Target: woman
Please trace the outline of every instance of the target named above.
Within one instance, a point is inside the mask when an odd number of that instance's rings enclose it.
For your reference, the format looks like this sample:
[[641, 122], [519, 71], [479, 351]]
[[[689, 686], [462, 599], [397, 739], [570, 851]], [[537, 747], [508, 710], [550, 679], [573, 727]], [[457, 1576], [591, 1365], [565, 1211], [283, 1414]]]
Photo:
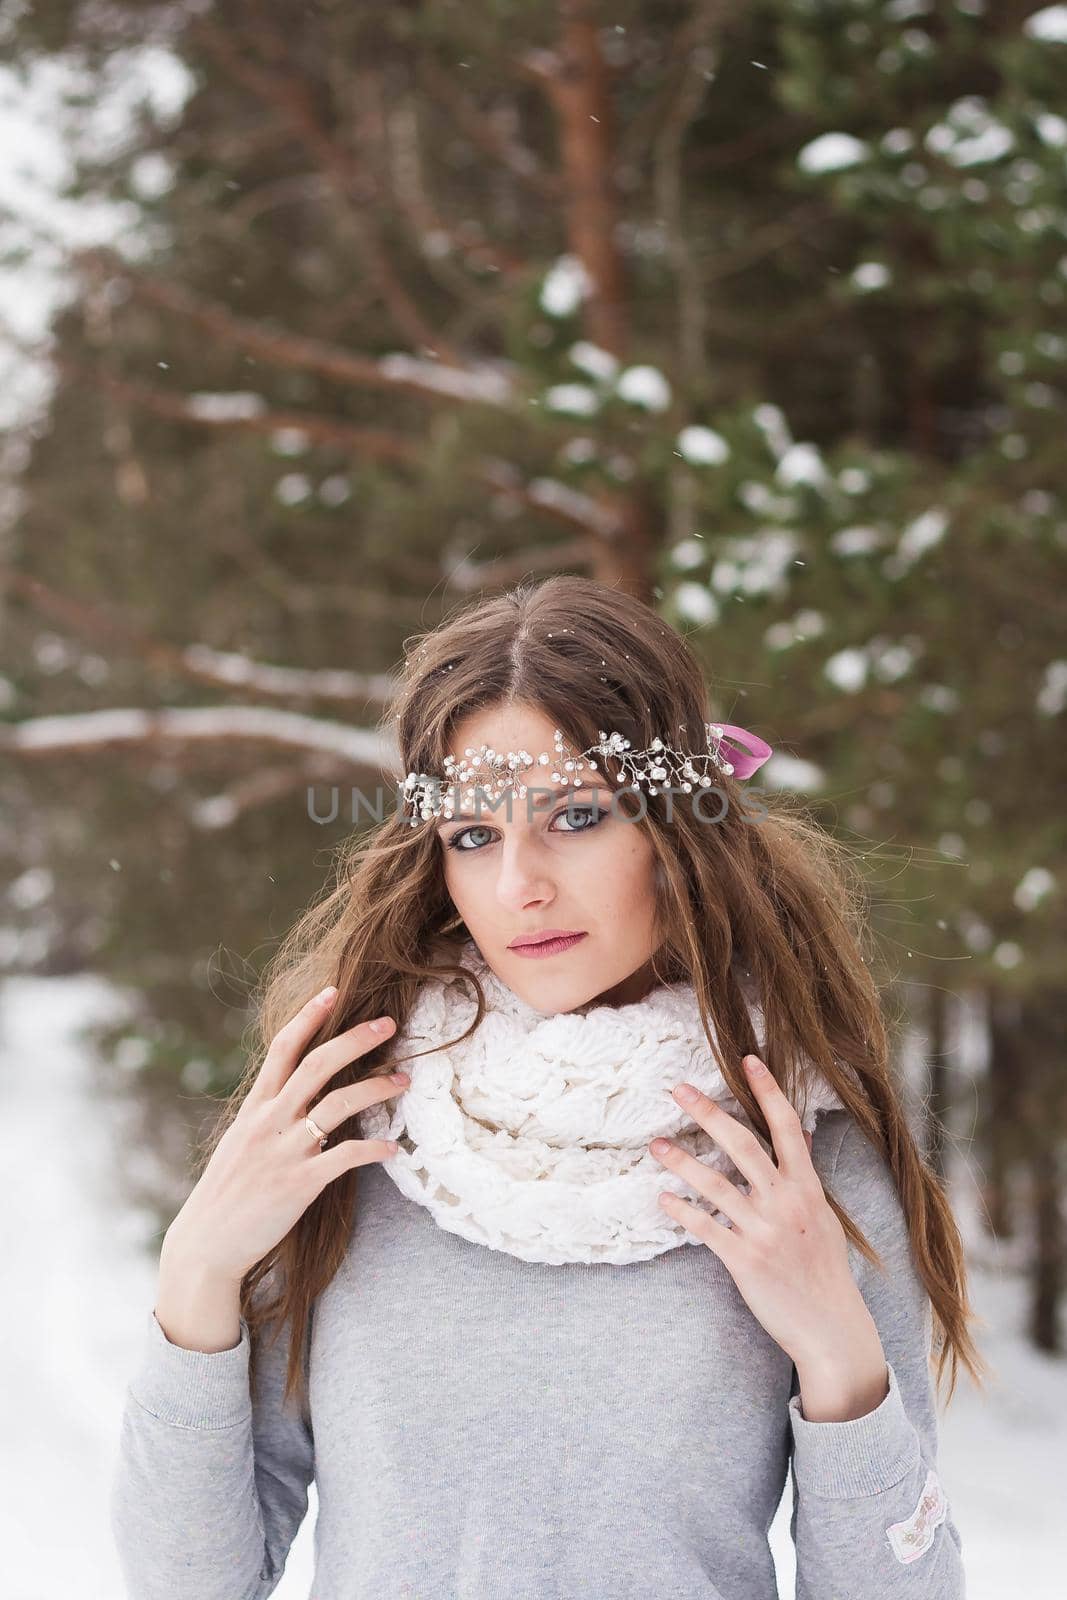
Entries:
[[[892, 1075], [878, 990], [865, 962], [859, 877], [839, 846], [789, 801], [743, 788], [771, 748], [745, 730], [708, 723], [706, 684], [683, 640], [642, 603], [588, 579], [560, 576], [476, 603], [411, 645], [393, 717], [405, 773], [393, 810], [343, 855], [336, 887], [296, 925], [266, 977], [257, 1053], [217, 1129], [199, 1182], [168, 1232], [143, 1362], [127, 1398], [111, 1518], [132, 1595], [247, 1600], [272, 1593], [317, 1480], [316, 1599], [665, 1595], [694, 1600], [771, 1600], [778, 1593], [767, 1531], [791, 1477], [798, 1600], [850, 1595], [956, 1600], [965, 1593], [960, 1540], [936, 1469], [937, 1427], [929, 1357], [935, 1318], [941, 1358], [979, 1378], [960, 1237], [945, 1196], [911, 1136]], [[559, 932], [538, 955], [520, 942]]]

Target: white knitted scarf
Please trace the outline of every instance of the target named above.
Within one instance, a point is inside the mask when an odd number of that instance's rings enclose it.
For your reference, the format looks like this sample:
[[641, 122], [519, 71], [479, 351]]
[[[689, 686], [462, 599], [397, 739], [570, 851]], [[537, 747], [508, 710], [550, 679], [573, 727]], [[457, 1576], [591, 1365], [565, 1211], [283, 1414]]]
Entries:
[[[699, 1242], [658, 1204], [658, 1193], [669, 1189], [726, 1222], [719, 1210], [653, 1156], [647, 1146], [655, 1136], [668, 1136], [707, 1165], [723, 1171], [745, 1195], [750, 1187], [728, 1156], [671, 1096], [674, 1086], [690, 1081], [748, 1127], [753, 1126], [715, 1063], [702, 1028], [694, 989], [689, 982], [660, 986], [635, 1004], [595, 1004], [583, 1013], [544, 1014], [517, 997], [489, 968], [473, 940], [467, 940], [459, 963], [479, 976], [489, 1008], [470, 1039], [404, 1063], [412, 1082], [396, 1099], [364, 1109], [358, 1121], [363, 1138], [397, 1138], [400, 1150], [379, 1163], [405, 1196], [427, 1208], [440, 1227], [475, 1242], [529, 1261], [622, 1263], [646, 1260], [681, 1244]], [[474, 993], [462, 980], [424, 979], [407, 1022], [388, 1043], [389, 1059], [442, 1044], [463, 1031], [477, 1014]], [[811, 1131], [817, 1111], [843, 1106], [834, 1090], [809, 1062], [803, 1077], [802, 1125]], [[748, 994], [757, 1039], [762, 1047], [762, 1010]]]

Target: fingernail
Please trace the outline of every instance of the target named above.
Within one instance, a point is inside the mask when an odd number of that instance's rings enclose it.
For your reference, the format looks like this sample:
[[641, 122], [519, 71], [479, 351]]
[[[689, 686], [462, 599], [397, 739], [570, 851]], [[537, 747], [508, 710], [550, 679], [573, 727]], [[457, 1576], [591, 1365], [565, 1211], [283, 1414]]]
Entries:
[[333, 1000], [336, 996], [338, 992], [337, 987], [332, 985], [325, 988], [317, 995], [316, 999], [320, 1002], [326, 1003]]
[[748, 1072], [753, 1075], [758, 1075], [768, 1070], [766, 1067], [756, 1056], [745, 1056], [743, 1063]]
[[677, 1087], [675, 1091], [676, 1097], [684, 1102], [690, 1102], [696, 1099], [698, 1095], [698, 1091], [688, 1084], [684, 1084]]
[[382, 1017], [370, 1023], [371, 1031], [381, 1034], [387, 1032], [390, 1028], [392, 1024], [391, 1019], [387, 1017]]

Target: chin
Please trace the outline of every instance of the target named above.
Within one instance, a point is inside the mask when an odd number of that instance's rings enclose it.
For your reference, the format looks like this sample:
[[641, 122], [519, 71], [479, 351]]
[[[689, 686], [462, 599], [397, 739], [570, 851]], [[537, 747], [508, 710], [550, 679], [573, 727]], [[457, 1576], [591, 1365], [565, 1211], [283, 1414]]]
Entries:
[[572, 975], [557, 974], [553, 976], [546, 973], [532, 977], [522, 974], [526, 981], [520, 983], [518, 979], [509, 979], [509, 986], [530, 1006], [549, 1015], [574, 1010], [589, 1003], [599, 991], [599, 986], [577, 983]]

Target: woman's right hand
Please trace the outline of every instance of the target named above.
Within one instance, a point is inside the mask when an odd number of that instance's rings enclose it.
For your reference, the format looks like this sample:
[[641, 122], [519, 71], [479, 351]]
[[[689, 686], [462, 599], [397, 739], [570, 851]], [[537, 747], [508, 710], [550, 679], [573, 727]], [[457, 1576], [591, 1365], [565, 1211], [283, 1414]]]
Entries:
[[[281, 1241], [329, 1182], [350, 1169], [394, 1154], [395, 1145], [389, 1140], [348, 1138], [323, 1151], [303, 1122], [310, 1104], [338, 1069], [383, 1043], [395, 1029], [390, 1017], [385, 1032], [374, 1032], [369, 1022], [359, 1024], [302, 1055], [303, 1049], [327, 1016], [337, 994], [334, 988], [314, 997], [274, 1036], [257, 1077], [229, 1127], [221, 1137], [201, 1177], [167, 1231], [163, 1247], [196, 1258], [201, 1269], [239, 1284], [247, 1272]], [[411, 1080], [403, 1072], [395, 1077], [375, 1075], [331, 1092], [314, 1106], [313, 1119], [327, 1135], [364, 1107], [402, 1093]]]

